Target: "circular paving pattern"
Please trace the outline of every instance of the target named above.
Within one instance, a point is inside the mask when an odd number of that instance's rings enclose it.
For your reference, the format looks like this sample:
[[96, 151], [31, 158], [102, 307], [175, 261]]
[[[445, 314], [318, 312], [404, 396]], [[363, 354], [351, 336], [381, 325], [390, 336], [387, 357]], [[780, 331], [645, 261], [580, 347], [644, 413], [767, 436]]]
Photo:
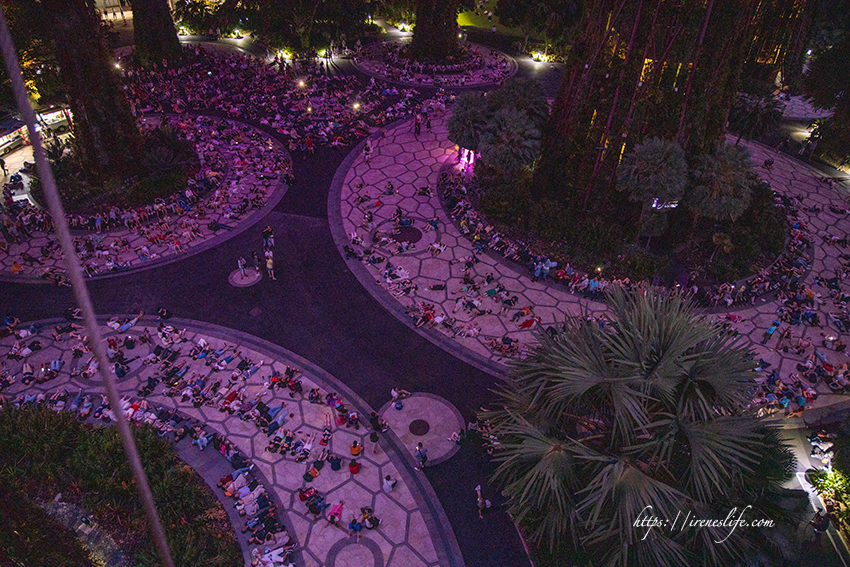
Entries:
[[365, 536], [362, 532], [369, 532], [364, 528], [361, 533], [361, 538], [359, 542], [356, 542], [356, 536], [351, 537], [350, 539], [338, 541], [330, 550], [325, 564], [329, 567], [384, 567], [384, 562], [380, 547], [373, 541]]
[[352, 59], [354, 66], [360, 71], [370, 76], [390, 82], [418, 86], [469, 87], [494, 86], [517, 73], [518, 66], [514, 58], [498, 50], [469, 42], [465, 43], [466, 49], [482, 58], [482, 64], [463, 72], [453, 72], [440, 73], [421, 69], [415, 61], [405, 65], [402, 61], [393, 64], [388, 63], [387, 53], [395, 52], [398, 44], [410, 41], [406, 39], [377, 43], [364, 48], [358, 56]]
[[466, 428], [466, 423], [457, 408], [446, 400], [436, 395], [424, 393], [416, 393], [403, 400], [403, 408], [397, 411], [394, 404], [390, 402], [383, 406], [379, 413], [388, 423], [391, 431], [396, 433], [411, 455], [417, 443], [421, 442], [428, 451], [428, 466], [436, 465], [449, 459], [459, 449], [459, 445], [450, 439], [451, 435]]
[[426, 421], [422, 419], [416, 419], [409, 424], [409, 430], [413, 435], [420, 436], [424, 436], [429, 432], [430, 428], [430, 424]]
[[402, 226], [397, 228], [390, 234], [397, 240], [401, 242], [406, 242], [412, 244], [419, 242], [422, 238], [423, 234], [418, 228], [411, 226]]
[[245, 272], [245, 276], [242, 276], [239, 269], [232, 271], [228, 278], [229, 283], [235, 287], [249, 287], [258, 283], [263, 279], [262, 270], [255, 270], [252, 268], [246, 268]]
[[[370, 245], [385, 254], [413, 254], [429, 250], [432, 245], [440, 246], [441, 231], [431, 228], [427, 220], [418, 216], [405, 215], [404, 219], [412, 224], [400, 226], [392, 219], [381, 220], [367, 238]], [[374, 212], [376, 219], [390, 212], [390, 208], [384, 208], [387, 210]], [[361, 227], [353, 228], [358, 235], [365, 230]]]

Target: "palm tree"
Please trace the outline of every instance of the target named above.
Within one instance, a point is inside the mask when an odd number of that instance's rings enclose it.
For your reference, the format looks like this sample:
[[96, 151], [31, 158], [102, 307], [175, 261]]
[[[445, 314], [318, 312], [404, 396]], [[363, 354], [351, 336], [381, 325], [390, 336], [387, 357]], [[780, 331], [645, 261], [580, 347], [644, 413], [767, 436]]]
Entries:
[[486, 97], [489, 114], [495, 114], [500, 108], [509, 108], [526, 113], [538, 130], [543, 131], [549, 116], [549, 108], [542, 85], [537, 79], [521, 78], [511, 78], [502, 87], [497, 90], [487, 93]]
[[679, 567], [740, 564], [753, 555], [754, 545], [772, 551], [759, 530], [706, 529], [702, 530], [655, 529], [648, 532], [634, 523], [647, 512], [672, 521], [679, 510], [701, 518], [724, 517], [733, 506], [754, 505], [753, 518], [770, 508], [776, 521], [781, 515], [770, 507], [786, 494], [779, 488], [794, 472], [794, 458], [788, 447], [777, 440], [775, 433], [746, 411], [753, 365], [747, 348], [720, 330], [718, 324], [697, 315], [693, 306], [683, 298], [659, 293], [629, 294], [617, 288], [608, 295], [610, 310], [604, 328], [587, 317], [569, 318], [557, 334], [538, 333], [539, 344], [526, 360], [515, 362], [499, 393], [498, 410], [485, 413], [499, 442], [494, 447], [498, 467], [493, 480], [501, 486], [510, 512], [533, 542], [554, 549], [573, 550], [577, 556], [593, 556], [593, 565]]
[[708, 262], [711, 263], [717, 251], [722, 250], [726, 254], [730, 253], [734, 248], [733, 244], [729, 235], [725, 233], [717, 232], [712, 235], [712, 243], [715, 245], [715, 249], [710, 257]]
[[782, 112], [779, 101], [771, 94], [767, 96], [759, 96], [746, 93], [740, 94], [736, 103], [730, 110], [729, 121], [730, 128], [739, 134], [736, 144], [740, 142], [742, 138], [749, 140], [771, 132], [777, 128], [782, 122]]
[[503, 108], [497, 112], [487, 124], [487, 128], [481, 135], [479, 147], [482, 158], [488, 165], [500, 168], [505, 171], [518, 171], [522, 169], [531, 169], [539, 153], [541, 141], [541, 133], [529, 116], [524, 112], [509, 108]]
[[730, 220], [734, 222], [745, 212], [751, 201], [753, 189], [759, 180], [752, 170], [749, 151], [743, 146], [727, 144], [719, 144], [713, 154], [699, 156], [696, 161], [696, 165], [692, 170], [692, 186], [687, 196], [686, 203], [696, 218], [705, 217], [718, 221]]
[[651, 207], [662, 209], [679, 201], [683, 196], [688, 180], [688, 171], [684, 150], [675, 142], [654, 137], [646, 140], [636, 146], [633, 151], [625, 156], [617, 172], [618, 178], [617, 189], [627, 193], [630, 200], [642, 204], [641, 221], [645, 220], [647, 213]]
[[487, 106], [484, 97], [477, 91], [468, 91], [459, 96], [452, 108], [452, 114], [448, 122], [448, 139], [461, 147], [474, 151], [478, 151], [480, 137], [487, 124], [486, 113]]

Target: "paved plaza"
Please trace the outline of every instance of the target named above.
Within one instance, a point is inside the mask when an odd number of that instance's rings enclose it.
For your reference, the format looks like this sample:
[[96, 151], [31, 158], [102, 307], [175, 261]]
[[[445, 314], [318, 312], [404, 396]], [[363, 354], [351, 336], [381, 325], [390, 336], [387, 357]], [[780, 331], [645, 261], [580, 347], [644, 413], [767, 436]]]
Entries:
[[[605, 306], [571, 295], [563, 285], [533, 281], [524, 269], [494, 254], [477, 254], [474, 244], [461, 233], [450, 212], [443, 210], [435, 188], [441, 171], [459, 172], [456, 146], [446, 139], [449, 111], [432, 119], [432, 129], [415, 135], [409, 121], [373, 139], [374, 147], [368, 158], [356, 151], [339, 188], [339, 220], [330, 219], [338, 245], [376, 252], [372, 256], [366, 254], [363, 262], [348, 260], [360, 281], [385, 305], [398, 304], [394, 312], [412, 324], [422, 312], [416, 306], [431, 305], [436, 317], [416, 328], [420, 331], [458, 342], [472, 360], [478, 359], [482, 364], [505, 363], [511, 359], [498, 350], [504, 336], [520, 344], [516, 356], [523, 357], [526, 347], [534, 343], [534, 328], [558, 325], [565, 317], [587, 313], [596, 317], [604, 314]], [[811, 235], [816, 253], [806, 283], [812, 287], [814, 277], [830, 278], [841, 272], [847, 248], [824, 240], [829, 237], [844, 239], [850, 236], [847, 188], [840, 177], [834, 186], [828, 185], [825, 174], [799, 161], [757, 143], [747, 143], [754, 165], [773, 158], [772, 168], [756, 167], [757, 172], [777, 191], [800, 202], [800, 219]], [[782, 355], [760, 344], [762, 335], [776, 317], [781, 304], [771, 295], [757, 299], [755, 307], [733, 310], [742, 320], [733, 324], [737, 331], [748, 338], [755, 351], [786, 377], [797, 371], [796, 366], [805, 356]], [[504, 314], [498, 296], [479, 295], [480, 305], [472, 310], [458, 304], [470, 298], [461, 280], [466, 262], [473, 257], [477, 260], [470, 272], [485, 291], [500, 284], [520, 301]], [[835, 395], [825, 383], [818, 384], [817, 416], [828, 406], [849, 403], [846, 394]], [[802, 325], [792, 330], [793, 341], [803, 337], [819, 347], [824, 330], [836, 335], [839, 330]], [[829, 322], [829, 313], [839, 311], [828, 298], [826, 286], [814, 286], [825, 298], [816, 305], [822, 321]], [[385, 262], [366, 262], [375, 255], [388, 260], [397, 268], [391, 277], [385, 277]], [[826, 356], [834, 366], [847, 361], [847, 354], [828, 350]], [[414, 222], [402, 232], [391, 219], [401, 211], [401, 217]], [[535, 317], [541, 319], [529, 329], [520, 329]], [[520, 309], [528, 305], [533, 309], [527, 315]], [[431, 188], [431, 195], [419, 191], [422, 187]], [[438, 222], [434, 230], [429, 223], [433, 218]], [[393, 194], [387, 194], [388, 183], [392, 184]], [[416, 246], [408, 248], [401, 242], [410, 242]], [[726, 320], [721, 312], [715, 317]]]
[[[566, 292], [563, 288], [532, 281], [514, 267], [494, 256], [482, 254], [474, 256], [480, 261], [473, 267], [476, 278], [483, 281], [490, 273], [492, 280], [483, 287], [494, 288], [501, 283], [510, 294], [519, 297], [518, 304], [505, 315], [499, 314], [502, 306], [496, 297], [482, 296], [480, 309], [488, 313], [479, 316], [474, 311], [456, 308], [457, 300], [466, 296], [462, 281], [466, 259], [472, 257], [475, 248], [456, 226], [450, 214], [443, 210], [436, 189], [440, 172], [455, 163], [457, 148], [447, 138], [447, 124], [450, 112], [432, 118], [432, 129], [415, 136], [410, 123], [402, 124], [374, 140], [375, 145], [369, 160], [359, 154], [345, 173], [339, 192], [339, 214], [334, 235], [340, 246], [351, 244], [353, 234], [364, 241], [357, 250], [372, 249], [408, 274], [407, 278], [394, 278], [390, 284], [379, 273], [386, 267], [384, 262], [370, 264], [351, 261], [356, 276], [385, 302], [394, 301], [407, 308], [414, 303], [434, 304], [438, 316], [457, 319], [456, 324], [446, 325], [432, 321], [420, 328], [430, 332], [453, 338], [476, 356], [490, 362], [504, 363], [508, 359], [487, 345], [506, 336], [519, 341], [520, 351], [533, 342], [533, 328], [549, 326], [563, 320], [565, 314], [578, 315], [584, 309], [597, 316], [606, 309], [602, 304], [584, 301]], [[374, 242], [375, 229], [389, 234], [393, 229], [392, 217], [399, 206], [405, 218], [413, 220], [415, 248], [399, 252], [399, 243], [389, 241], [381, 245]], [[408, 278], [416, 287], [403, 294], [397, 283]], [[526, 306], [533, 306], [533, 312], [514, 321], [514, 315]], [[528, 329], [518, 328], [534, 317], [540, 317], [540, 322]], [[372, 214], [374, 229], [364, 226], [364, 215]], [[392, 183], [396, 195], [384, 195], [388, 183]], [[416, 194], [423, 187], [431, 189], [431, 195]], [[437, 219], [437, 228], [432, 230], [428, 222]]]
[[[390, 422], [390, 431], [381, 434], [377, 444], [371, 442], [368, 417], [373, 409], [319, 367], [271, 344], [224, 329], [189, 321], [168, 320], [174, 329], [186, 329], [183, 341], [163, 342], [155, 320], [148, 318], [123, 333], [104, 326], [104, 338], [135, 337], [137, 345], [122, 352], [129, 361], [129, 374], [117, 380], [121, 394], [131, 401], [146, 400], [152, 406], [178, 410], [233, 443], [255, 466], [267, 490], [284, 511], [283, 521], [298, 544], [299, 565], [348, 567], [379, 566], [416, 567], [463, 564], [460, 553], [440, 505], [422, 474], [413, 470], [412, 450], [419, 441], [429, 448], [434, 465], [449, 457], [458, 446], [445, 438], [463, 425], [454, 406], [435, 396], [413, 395], [400, 411], [388, 403], [380, 412]], [[157, 346], [182, 353], [172, 358], [172, 364], [183, 369], [185, 381], [205, 377], [209, 383], [222, 381], [224, 391], [240, 391], [246, 400], [261, 399], [269, 408], [284, 404], [282, 412], [290, 414], [281, 429], [291, 430], [297, 440], [315, 438], [313, 451], [306, 463], [297, 463], [292, 457], [266, 451], [270, 439], [253, 423], [220, 409], [217, 405], [194, 407], [191, 400], [165, 396], [166, 385], [159, 385], [151, 396], [138, 395], [150, 376], [161, 374], [161, 364], [145, 363]], [[10, 402], [19, 395], [66, 390], [72, 399], [79, 391], [94, 396], [96, 408], [104, 391], [99, 377], [70, 376], [90, 361], [90, 353], [74, 358], [74, 352], [82, 343], [64, 334], [61, 342], [50, 338], [52, 326], [68, 322], [54, 319], [37, 323], [43, 330], [37, 335], [42, 348], [20, 360], [6, 359], [16, 338], [10, 336], [0, 342], [0, 356], [7, 360], [6, 371], [18, 381], [2, 393]], [[364, 506], [372, 507], [382, 524], [375, 530], [365, 530], [360, 544], [349, 538], [347, 530], [313, 518], [298, 496], [298, 489], [313, 487], [333, 504], [344, 500], [343, 525]], [[336, 426], [337, 411], [327, 405], [308, 402], [307, 392], [319, 387], [323, 394], [334, 393], [362, 416], [359, 428]], [[189, 353], [201, 341], [237, 354], [219, 373]], [[303, 477], [324, 448], [343, 457], [343, 468], [337, 472], [325, 467], [309, 485]], [[304, 392], [291, 396], [287, 388], [268, 389], [270, 377], [284, 374], [288, 366], [298, 369]], [[24, 363], [32, 366], [37, 377], [43, 364], [61, 366], [58, 376], [41, 384], [22, 384]], [[349, 472], [352, 442], [356, 441], [364, 447], [357, 459], [361, 466], [357, 475]], [[326, 446], [321, 446], [325, 415], [332, 417], [332, 437]], [[250, 369], [248, 379], [227, 383], [232, 371], [238, 368]], [[201, 473], [214, 487], [218, 477], [204, 473], [215, 464], [199, 463]], [[399, 482], [388, 493], [382, 489], [382, 480], [388, 475]], [[145, 329], [153, 338], [153, 344], [139, 344], [138, 339]], [[182, 440], [181, 453], [191, 452], [188, 440]], [[238, 531], [245, 520], [239, 518], [234, 524]]]
[[[504, 315], [499, 304], [485, 293], [474, 310], [460, 304], [463, 272], [475, 249], [435, 193], [441, 171], [458, 171], [456, 146], [447, 140], [446, 124], [450, 114], [436, 112], [417, 136], [410, 120], [373, 132], [368, 161], [361, 144], [352, 148], [325, 147], [295, 157], [290, 187], [254, 168], [245, 155], [284, 155], [283, 144], [251, 125], [233, 123], [246, 134], [245, 146], [217, 148], [229, 165], [222, 177], [231, 207], [252, 190], [267, 200], [263, 210], [250, 210], [235, 222], [210, 216], [234, 227], [185, 242], [187, 253], [175, 253], [167, 244], [147, 245], [160, 257], [143, 262], [126, 251], [117, 256], [131, 262], [131, 271], [93, 277], [89, 284], [99, 316], [169, 308], [180, 318], [167, 323], [188, 330], [176, 364], [187, 363], [186, 374], [209, 375], [210, 368], [186, 354], [201, 338], [216, 346], [238, 343], [240, 352], [226, 370], [211, 375], [226, 382], [233, 367], [246, 359], [258, 365], [245, 385], [246, 397], [265, 391], [264, 404], [282, 404], [292, 418], [286, 425], [298, 436], [322, 435], [324, 415], [334, 411], [280, 389], [269, 392], [264, 382], [287, 366], [299, 368], [305, 394], [312, 387], [337, 394], [365, 418], [377, 410], [390, 426], [373, 450], [366, 418], [361, 429], [334, 426], [329, 448], [344, 458], [340, 472], [324, 468], [311, 484], [303, 480], [307, 465], [265, 450], [269, 440], [254, 424], [230, 414], [163, 395], [162, 384], [146, 400], [179, 411], [233, 442], [255, 465], [257, 474], [284, 511], [284, 522], [299, 545], [294, 560], [297, 566], [521, 566], [529, 564], [515, 526], [501, 507], [502, 497], [486, 482], [495, 467], [481, 448], [460, 447], [448, 438], [493, 399], [491, 391], [509, 359], [493, 347], [504, 337], [517, 341], [516, 357], [534, 343], [534, 329], [556, 324], [568, 315], [604, 316], [606, 305], [584, 300], [555, 283], [533, 282], [524, 270], [494, 254], [478, 253], [469, 273], [489, 291], [499, 285], [520, 300]], [[835, 307], [814, 276], [833, 277], [848, 249], [824, 237], [848, 238], [847, 185], [827, 186], [820, 171], [754, 143], [748, 145], [756, 165], [773, 158], [772, 169], [756, 168], [778, 191], [799, 200], [800, 220], [808, 226], [814, 245], [814, 260], [805, 282], [823, 296], [816, 306], [825, 327], [795, 326], [792, 335], [820, 345]], [[7, 369], [20, 380], [2, 393], [11, 398], [22, 392], [101, 392], [99, 379], [71, 379], [69, 370], [83, 359], [73, 359], [71, 340], [54, 343], [48, 333], [54, 317], [75, 302], [69, 289], [36, 286], [38, 269], [59, 265], [55, 256], [12, 277], [11, 262], [25, 251], [36, 258], [47, 237], [38, 234], [28, 245], [13, 245], [9, 255], [0, 255], [0, 301], [5, 313], [48, 324], [37, 337], [44, 347], [27, 358], [34, 367], [56, 360], [66, 361], [57, 379], [25, 388], [20, 382], [23, 361], [6, 361]], [[775, 351], [776, 338], [762, 346], [762, 336], [781, 306], [771, 295], [749, 308], [735, 310], [732, 325], [784, 379], [804, 358]], [[334, 501], [345, 500], [345, 525], [350, 512], [369, 505], [383, 522], [377, 530], [365, 530], [359, 544], [344, 531], [310, 515], [296, 492], [309, 484]], [[243, 280], [235, 270], [237, 258], [262, 249], [261, 227], [268, 223], [275, 231], [275, 281], [261, 272]], [[183, 440], [177, 452], [212, 485], [232, 467], [211, 451], [201, 453]], [[140, 345], [129, 351], [130, 373], [119, 381], [121, 392], [132, 399], [158, 366], [141, 365], [152, 346]], [[814, 407], [786, 424], [802, 426], [850, 403], [821, 383]], [[560, 75], [545, 65], [513, 62], [512, 74], [548, 78], [552, 97]], [[484, 523], [478, 519], [473, 486], [482, 483], [495, 508]], [[131, 251], [146, 242], [136, 231], [117, 230], [97, 236], [100, 244], [127, 237]], [[332, 72], [349, 76], [389, 76], [339, 59]], [[412, 447], [421, 440], [429, 450], [429, 467], [415, 472]], [[394, 384], [414, 393], [398, 411], [389, 401]], [[346, 468], [354, 440], [364, 446], [357, 475]], [[251, 552], [229, 500], [224, 499], [247, 560]], [[373, 264], [346, 257], [343, 246], [381, 258]], [[431, 305], [438, 320], [419, 322], [413, 306]], [[145, 317], [129, 334], [137, 335], [146, 327], [155, 338], [157, 321]], [[820, 348], [832, 364], [847, 362], [845, 354]], [[399, 483], [389, 494], [382, 490], [380, 479], [388, 474]], [[8, 353], [14, 340], [0, 340], [0, 358]], [[421, 98], [433, 96], [435, 88], [422, 87]], [[411, 222], [396, 228], [395, 214]], [[395, 275], [381, 273], [390, 261]], [[708, 315], [726, 321], [725, 312]]]
[[[124, 272], [147, 268], [213, 247], [254, 223], [257, 216], [277, 203], [286, 191], [284, 173], [289, 170], [289, 153], [282, 144], [257, 128], [237, 121], [201, 116], [184, 116], [178, 127], [190, 132], [190, 138], [196, 145], [203, 166], [208, 168], [207, 177], [216, 181], [218, 189], [212, 189], [198, 203], [190, 203], [181, 195], [185, 208], [181, 205], [171, 208], [163, 204], [162, 211], [151, 214], [147, 220], [131, 219], [127, 224], [119, 216], [115, 226], [107, 230], [73, 230], [72, 234], [79, 243], [78, 254], [81, 265], [92, 278], [113, 276]], [[29, 282], [44, 282], [43, 275], [48, 272], [61, 273], [66, 269], [59, 249], [49, 249], [56, 240], [52, 235], [41, 231], [33, 231], [30, 236], [8, 246], [8, 250], [0, 250], [0, 280], [21, 280]], [[151, 117], [146, 123], [151, 126], [159, 124], [159, 118]], [[255, 199], [261, 206], [251, 204]]]

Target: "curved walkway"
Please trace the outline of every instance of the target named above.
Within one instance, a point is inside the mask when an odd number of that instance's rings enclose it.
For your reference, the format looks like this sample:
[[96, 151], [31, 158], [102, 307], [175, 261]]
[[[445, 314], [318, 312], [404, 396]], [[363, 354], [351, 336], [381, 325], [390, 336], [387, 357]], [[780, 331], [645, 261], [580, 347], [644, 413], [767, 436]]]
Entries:
[[[379, 256], [402, 268], [409, 277], [395, 277], [390, 284], [380, 276], [386, 262], [375, 263], [348, 261], [356, 275], [372, 294], [386, 305], [389, 299], [409, 309], [411, 305], [432, 304], [435, 318], [420, 327], [430, 330], [430, 336], [452, 337], [462, 345], [470, 357], [487, 366], [506, 362], [507, 357], [488, 346], [488, 342], [506, 337], [519, 341], [519, 356], [525, 346], [533, 342], [532, 329], [517, 328], [537, 316], [541, 319], [535, 326], [548, 326], [563, 321], [565, 315], [578, 315], [586, 309], [593, 315], [601, 315], [605, 308], [603, 304], [581, 300], [563, 290], [530, 279], [494, 257], [484, 254], [474, 254], [475, 247], [455, 226], [435, 193], [440, 170], [456, 161], [457, 147], [447, 139], [447, 123], [450, 112], [432, 118], [432, 129], [415, 136], [409, 122], [402, 123], [382, 137], [376, 137], [369, 161], [356, 149], [352, 152], [353, 160], [345, 171], [341, 170], [329, 194], [330, 227], [339, 246], [352, 245], [361, 253], [364, 249], [375, 250]], [[415, 242], [416, 248], [400, 252], [398, 243], [377, 244], [374, 239], [376, 229], [389, 233], [398, 206], [404, 217], [413, 220], [413, 231], [395, 238], [422, 238]], [[469, 273], [481, 286], [482, 296], [472, 298], [462, 289], [465, 264], [474, 256], [475, 262]], [[489, 297], [485, 293], [501, 284], [509, 295], [518, 297], [516, 305], [504, 314], [500, 313], [503, 306], [497, 295]], [[458, 298], [479, 301], [477, 309], [457, 308]], [[408, 294], [396, 286], [406, 278], [415, 286]], [[363, 227], [364, 215], [372, 213], [374, 229]], [[533, 306], [532, 315], [515, 317], [524, 306]], [[383, 195], [388, 182], [392, 183], [397, 195]], [[350, 242], [353, 232], [364, 241], [360, 247]], [[417, 195], [417, 189], [431, 187], [431, 195]], [[428, 221], [437, 218], [437, 230], [430, 230]], [[432, 242], [445, 249], [436, 256]], [[416, 312], [406, 320], [411, 323], [418, 317]]]
[[[519, 342], [518, 357], [523, 355], [522, 347], [534, 341], [531, 331], [517, 328], [533, 316], [541, 318], [538, 325], [545, 327], [562, 321], [565, 316], [586, 313], [596, 316], [603, 315], [606, 306], [581, 299], [556, 286], [531, 281], [528, 275], [486, 254], [474, 255], [472, 243], [458, 231], [436, 196], [416, 192], [424, 186], [435, 190], [440, 169], [451, 166], [456, 157], [456, 147], [447, 140], [447, 114], [432, 119], [432, 131], [414, 135], [408, 122], [373, 140], [373, 150], [369, 160], [355, 150], [346, 170], [340, 171], [329, 195], [330, 224], [338, 247], [351, 246], [359, 255], [369, 250], [363, 261], [347, 260], [367, 291], [408, 324], [428, 320], [421, 326], [437, 344], [445, 344], [444, 337], [453, 337], [468, 357], [486, 366], [508, 360], [492, 346], [501, 347], [503, 336]], [[756, 143], [749, 144], [754, 164], [761, 164], [769, 157], [775, 160], [772, 169], [755, 168], [776, 190], [800, 201], [800, 219], [808, 228], [815, 247], [813, 266], [805, 281], [811, 287], [815, 276], [830, 278], [843, 268], [846, 248], [822, 241], [826, 237], [850, 238], [850, 214], [839, 212], [848, 206], [848, 190], [838, 183], [832, 188], [826, 184], [824, 174], [792, 158], [776, 153]], [[755, 350], [787, 379], [804, 357], [775, 353], [760, 346], [762, 334], [776, 317], [781, 301], [758, 299], [756, 308], [733, 310], [743, 321], [734, 324], [738, 332], [748, 337]], [[850, 402], [846, 395], [835, 395], [823, 381], [815, 387], [820, 396], [815, 405], [816, 409]], [[500, 284], [511, 295], [520, 298], [515, 307], [502, 315], [498, 296], [488, 297]], [[804, 326], [792, 328], [794, 340], [803, 337], [820, 346], [822, 329]], [[826, 299], [817, 305], [821, 320], [829, 323], [829, 313], [841, 310], [833, 306], [826, 287], [814, 288]], [[481, 285], [481, 296], [468, 297], [462, 283], [465, 263], [475, 281]], [[392, 218], [400, 208], [403, 218], [413, 220], [413, 227], [394, 232]], [[827, 357], [835, 366], [848, 360], [844, 354], [828, 351]], [[385, 261], [369, 263], [369, 257], [380, 257], [398, 268], [387, 277]], [[386, 183], [391, 182], [397, 194], [385, 195]], [[532, 315], [523, 315], [519, 307], [532, 306]], [[438, 228], [432, 231], [427, 223], [436, 218]], [[400, 241], [415, 242], [417, 247], [408, 249]], [[828, 410], [820, 409], [807, 415], [813, 418]], [[369, 213], [373, 218], [371, 227], [364, 220]], [[478, 302], [477, 308], [462, 302], [472, 300]], [[850, 291], [850, 285], [840, 284], [844, 292]], [[829, 334], [841, 335], [834, 326]], [[339, 209], [335, 208], [333, 200], [339, 198]]]
[[433, 74], [413, 72], [407, 69], [395, 67], [386, 62], [385, 54], [392, 44], [407, 42], [407, 38], [374, 43], [363, 48], [359, 55], [352, 57], [352, 63], [357, 70], [371, 77], [392, 83], [418, 87], [442, 87], [454, 89], [492, 87], [517, 74], [518, 66], [514, 58], [496, 49], [472, 43], [467, 43], [470, 49], [474, 49], [482, 55], [484, 63], [480, 68], [460, 73]]
[[[358, 460], [363, 467], [357, 475], [324, 467], [318, 477], [308, 485], [302, 477], [311, 465], [295, 463], [291, 458], [265, 451], [269, 441], [254, 424], [208, 406], [197, 408], [177, 397], [165, 397], [163, 385], [146, 398], [151, 405], [176, 409], [197, 420], [235, 444], [258, 469], [286, 512], [285, 523], [298, 543], [305, 566], [361, 567], [365, 565], [409, 567], [447, 565], [460, 567], [464, 563], [444, 512], [423, 474], [414, 472], [411, 451], [402, 445], [398, 437], [409, 432], [389, 430], [374, 448], [369, 440], [369, 425], [356, 429], [335, 427], [327, 448], [343, 457], [347, 465], [350, 444], [355, 440], [366, 447]], [[226, 382], [232, 371], [244, 360], [254, 371], [245, 383], [246, 400], [266, 391], [263, 401], [272, 408], [284, 402], [284, 411], [292, 414], [282, 429], [291, 429], [298, 440], [313, 434], [321, 439], [323, 415], [333, 413], [329, 406], [312, 404], [297, 394], [294, 399], [281, 389], [268, 391], [264, 383], [274, 373], [283, 373], [287, 365], [299, 369], [305, 394], [314, 387], [339, 394], [345, 403], [367, 417], [372, 410], [365, 402], [321, 368], [277, 346], [240, 332], [206, 324], [174, 319], [167, 322], [178, 329], [186, 328], [185, 341], [172, 346], [182, 353], [173, 363], [179, 366], [188, 365], [185, 378], [195, 374]], [[9, 399], [20, 393], [52, 392], [65, 387], [73, 395], [80, 389], [96, 395], [103, 389], [97, 376], [90, 380], [70, 377], [70, 369], [89, 357], [73, 359], [73, 349], [79, 343], [68, 338], [58, 343], [48, 336], [52, 327], [65, 321], [42, 321], [43, 330], [36, 338], [43, 347], [25, 358], [35, 369], [54, 360], [64, 361], [58, 377], [42, 384], [24, 385], [19, 381], [23, 361], [5, 360], [10, 375], [18, 375], [18, 381], [2, 392]], [[378, 530], [364, 530], [361, 545], [349, 540], [347, 532], [320, 520], [317, 524], [297, 496], [298, 488], [313, 486], [332, 503], [345, 500], [344, 523], [362, 506], [371, 506], [382, 522]], [[151, 346], [138, 344], [125, 352], [131, 371], [119, 381], [119, 389], [127, 398], [140, 399], [138, 392], [159, 369], [159, 364], [146, 365], [141, 362], [152, 350]], [[238, 344], [239, 355], [221, 373], [213, 374], [202, 360], [193, 360], [187, 353], [202, 337], [215, 347]], [[399, 412], [429, 423], [456, 418], [450, 409], [418, 409], [412, 404]], [[138, 336], [146, 327], [158, 345], [164, 344], [157, 334], [156, 321], [144, 318], [137, 326], [119, 336]], [[436, 427], [416, 437], [427, 445], [439, 443], [443, 431]], [[382, 491], [381, 479], [388, 474], [399, 481], [390, 493]], [[5, 358], [14, 340], [13, 336], [0, 341], [0, 356]], [[317, 457], [322, 447], [316, 442], [310, 462]], [[119, 334], [106, 327], [104, 337], [114, 337]]]
[[[165, 210], [165, 226], [161, 225], [162, 218], [153, 215], [139, 230], [122, 226], [100, 233], [93, 231], [74, 231], [74, 237], [82, 242], [90, 241], [93, 253], [87, 254], [83, 263], [90, 269], [93, 278], [115, 277], [173, 262], [215, 246], [252, 226], [281, 200], [288, 189], [283, 175], [275, 169], [288, 170], [291, 159], [285, 146], [278, 140], [257, 128], [236, 120], [197, 115], [195, 124], [180, 124], [187, 129], [203, 130], [216, 135], [191, 140], [201, 146], [202, 163], [212, 168], [223, 159], [223, 171], [212, 171], [212, 175], [221, 179], [217, 189], [211, 190], [201, 201], [184, 212]], [[10, 244], [7, 252], [0, 251], [0, 281], [19, 281], [48, 283], [41, 276], [47, 272], [62, 273], [65, 269], [61, 254], [58, 249], [43, 255], [44, 247], [55, 241], [49, 232], [35, 231], [20, 243]], [[259, 209], [249, 204], [240, 212], [243, 202], [259, 197], [265, 205]], [[144, 230], [151, 229], [163, 238], [153, 242]], [[126, 266], [112, 271], [107, 270], [107, 262]], [[23, 267], [17, 275], [12, 272], [15, 264]], [[223, 227], [215, 231], [209, 228], [214, 222]], [[201, 207], [206, 211], [202, 217], [198, 212]], [[157, 122], [156, 118], [149, 118], [148, 122]], [[199, 229], [193, 234], [192, 227]]]

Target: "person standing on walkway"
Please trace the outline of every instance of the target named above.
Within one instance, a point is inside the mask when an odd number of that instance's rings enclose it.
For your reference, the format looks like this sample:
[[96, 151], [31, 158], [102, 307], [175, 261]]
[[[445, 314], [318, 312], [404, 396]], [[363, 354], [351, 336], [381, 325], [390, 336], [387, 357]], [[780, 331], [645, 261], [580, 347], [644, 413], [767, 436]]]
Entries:
[[418, 471], [422, 470], [424, 468], [427, 461], [427, 449], [424, 447], [422, 442], [419, 442], [416, 447], [414, 451], [414, 457], [417, 463], [415, 470]]
[[273, 257], [269, 255], [269, 256], [266, 257], [266, 266], [268, 274], [268, 275], [272, 280], [276, 280], [276, 278], [274, 274], [274, 268]]
[[0, 158], [0, 169], [2, 169], [4, 176], [8, 176], [8, 172], [5, 161], [4, 159]]
[[484, 510], [490, 507], [490, 502], [483, 497], [480, 484], [475, 487], [475, 489], [477, 496], [477, 503], [479, 518], [483, 519], [483, 514]]
[[830, 519], [827, 513], [823, 510], [818, 510], [815, 516], [810, 522], [814, 529], [814, 541], [819, 543], [823, 533], [827, 531], [830, 523]]
[[256, 251], [252, 251], [252, 256], [253, 264], [256, 276], [260, 277], [260, 259]]
[[370, 442], [372, 443], [373, 447], [372, 453], [375, 454], [377, 453], [378, 442], [379, 440], [379, 435], [377, 431], [373, 430], [370, 434]]
[[264, 249], [270, 249], [274, 247], [274, 239], [273, 230], [268, 224], [262, 231], [263, 245]]
[[245, 269], [247, 263], [244, 257], [245, 256], [240, 256], [237, 263], [240, 274], [243, 280], [244, 279], [248, 276], [247, 275]]

